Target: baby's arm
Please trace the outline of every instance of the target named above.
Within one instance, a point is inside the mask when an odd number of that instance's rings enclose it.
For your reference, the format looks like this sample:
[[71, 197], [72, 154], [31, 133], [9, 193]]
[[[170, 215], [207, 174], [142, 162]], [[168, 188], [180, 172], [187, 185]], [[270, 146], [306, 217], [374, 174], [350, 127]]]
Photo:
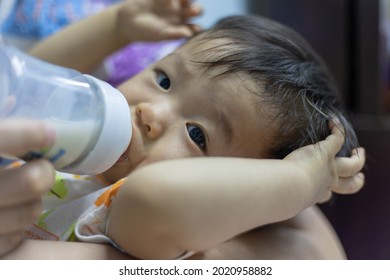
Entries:
[[71, 25], [34, 47], [29, 53], [35, 56], [49, 62], [78, 70], [82, 72], [89, 72], [99, 65], [104, 58], [129, 43], [137, 41], [155, 41], [179, 38], [185, 36], [191, 36], [198, 27], [188, 24], [189, 19], [201, 13], [201, 8], [193, 4], [188, 0], [128, 0], [119, 4], [111, 6], [102, 12], [87, 18], [75, 24]]
[[329, 198], [332, 192], [345, 193], [355, 192], [363, 186], [364, 178], [359, 172], [364, 163], [363, 150], [357, 155], [356, 150], [351, 158], [334, 159], [343, 142], [342, 133], [334, 126], [331, 135], [320, 143], [302, 148], [292, 153], [283, 160], [264, 160], [229, 158], [200, 158], [166, 161], [145, 166], [129, 175], [128, 184], [121, 189], [113, 202], [109, 225], [109, 235], [118, 245], [134, 256], [140, 258], [175, 258], [185, 251], [203, 251], [248, 230], [264, 225], [289, 219], [311, 205]]

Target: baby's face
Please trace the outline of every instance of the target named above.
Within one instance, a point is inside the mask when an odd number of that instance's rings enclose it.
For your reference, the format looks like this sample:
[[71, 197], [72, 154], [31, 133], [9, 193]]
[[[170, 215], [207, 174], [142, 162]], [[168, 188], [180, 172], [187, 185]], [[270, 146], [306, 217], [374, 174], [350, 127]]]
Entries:
[[127, 100], [132, 112], [133, 137], [127, 150], [116, 164], [103, 174], [110, 181], [115, 181], [126, 176], [135, 169], [150, 163], [163, 160], [178, 158], [209, 156], [225, 156], [254, 158], [263, 155], [270, 143], [269, 122], [259, 111], [259, 98], [249, 91], [246, 86], [251, 82], [242, 75], [225, 75], [215, 78], [211, 70], [207, 71], [198, 64], [190, 61], [199, 60], [199, 47], [189, 43], [121, 85], [118, 89], [123, 93]]

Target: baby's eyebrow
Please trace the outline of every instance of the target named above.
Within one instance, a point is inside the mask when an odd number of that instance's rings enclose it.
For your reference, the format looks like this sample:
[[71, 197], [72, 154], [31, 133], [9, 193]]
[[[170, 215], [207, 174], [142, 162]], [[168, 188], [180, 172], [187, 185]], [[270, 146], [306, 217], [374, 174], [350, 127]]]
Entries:
[[179, 72], [184, 75], [190, 75], [190, 72], [188, 68], [181, 55], [177, 53], [174, 52], [169, 54], [164, 58], [171, 58], [173, 59], [176, 66], [177, 67], [176, 70], [178, 69], [180, 70]]

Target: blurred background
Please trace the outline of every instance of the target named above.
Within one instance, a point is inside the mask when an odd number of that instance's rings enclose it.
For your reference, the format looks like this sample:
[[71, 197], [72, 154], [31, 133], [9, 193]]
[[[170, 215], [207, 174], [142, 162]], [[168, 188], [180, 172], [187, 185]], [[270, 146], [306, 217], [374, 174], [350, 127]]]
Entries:
[[[331, 202], [320, 207], [334, 226], [345, 248], [349, 259], [390, 259], [390, 170], [389, 166], [390, 154], [390, 0], [211, 0], [197, 0], [205, 9], [205, 13], [195, 21], [207, 28], [220, 18], [228, 15], [245, 13], [263, 15], [279, 21], [291, 27], [303, 35], [321, 55], [335, 76], [341, 92], [343, 101], [357, 132], [361, 144], [367, 150], [366, 187], [356, 195], [342, 196], [335, 196]], [[0, 30], [7, 42], [23, 48], [27, 48], [69, 23], [73, 22], [120, 0], [72, 0], [68, 1], [56, 0], [0, 0]], [[62, 20], [54, 22], [51, 18], [54, 10]], [[72, 13], [65, 14], [66, 10], [62, 7], [72, 8]], [[134, 57], [135, 49], [130, 47], [130, 54]], [[39, 3], [50, 3], [50, 11], [47, 5], [36, 5]], [[16, 4], [23, 4], [16, 10]], [[142, 52], [146, 49], [143, 45]]]

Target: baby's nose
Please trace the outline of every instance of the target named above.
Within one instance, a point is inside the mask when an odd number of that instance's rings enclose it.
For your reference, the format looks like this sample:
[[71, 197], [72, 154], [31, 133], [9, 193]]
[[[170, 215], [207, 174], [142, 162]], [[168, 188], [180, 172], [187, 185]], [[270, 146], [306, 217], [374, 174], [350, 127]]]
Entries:
[[145, 134], [151, 139], [155, 139], [159, 137], [163, 132], [164, 128], [164, 120], [163, 116], [164, 114], [158, 106], [154, 106], [149, 104], [144, 103], [137, 106], [136, 111], [137, 114], [140, 118]]

